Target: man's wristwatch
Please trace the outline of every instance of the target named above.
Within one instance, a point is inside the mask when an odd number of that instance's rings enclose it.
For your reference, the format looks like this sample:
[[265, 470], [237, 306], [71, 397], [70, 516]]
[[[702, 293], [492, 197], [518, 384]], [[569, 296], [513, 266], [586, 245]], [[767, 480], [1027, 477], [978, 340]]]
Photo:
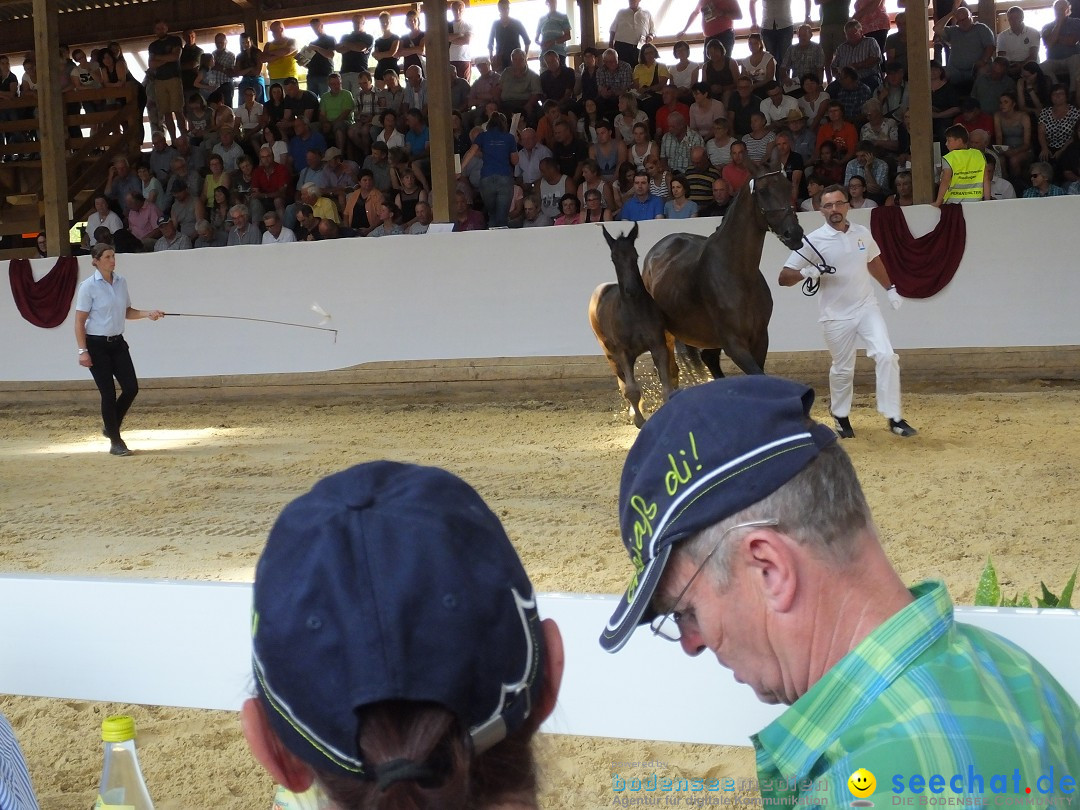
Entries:
[[79, 348], [78, 351], [78, 355], [82, 356], [81, 355], [88, 352], [88, 348]]

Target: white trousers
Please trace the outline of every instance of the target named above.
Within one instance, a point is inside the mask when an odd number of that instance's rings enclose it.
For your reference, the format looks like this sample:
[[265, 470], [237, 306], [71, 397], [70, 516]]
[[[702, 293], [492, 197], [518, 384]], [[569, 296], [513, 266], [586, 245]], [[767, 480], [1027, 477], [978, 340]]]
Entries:
[[876, 402], [878, 411], [888, 419], [900, 420], [902, 415], [901, 403], [899, 362], [891, 344], [883, 317], [875, 302], [863, 307], [855, 319], [823, 321], [824, 337], [832, 358], [830, 377], [831, 412], [838, 417], [846, 417], [850, 414], [853, 391], [853, 382], [856, 359], [857, 339], [861, 339], [867, 347], [867, 355], [875, 362], [876, 382]]

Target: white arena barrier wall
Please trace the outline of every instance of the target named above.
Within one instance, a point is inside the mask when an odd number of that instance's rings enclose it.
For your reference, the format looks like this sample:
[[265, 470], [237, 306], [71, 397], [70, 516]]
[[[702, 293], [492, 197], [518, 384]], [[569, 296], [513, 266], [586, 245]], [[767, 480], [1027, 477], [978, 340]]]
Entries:
[[[333, 316], [329, 325], [339, 330], [336, 342], [329, 333], [249, 321], [181, 318], [128, 323], [134, 358], [142, 379], [334, 370], [374, 361], [599, 355], [585, 312], [593, 288], [615, 278], [607, 247], [595, 224], [552, 228], [213, 249], [119, 256], [118, 271], [128, 278], [134, 306], [176, 312], [242, 316], [317, 326], [321, 319], [310, 307], [317, 302]], [[909, 301], [895, 314], [881, 300], [896, 348], [1029, 347], [1080, 344], [1080, 321], [1073, 311], [1080, 294], [1072, 229], [1080, 219], [1080, 196], [1038, 200], [1001, 201], [965, 207], [968, 246], [954, 281], [933, 299]], [[0, 297], [0, 341], [12, 348], [0, 360], [1, 381], [56, 381], [89, 379], [75, 359], [71, 314], [66, 323], [50, 331], [34, 327], [20, 316], [10, 294]], [[789, 251], [771, 234], [766, 240], [761, 269], [773, 287], [775, 307], [770, 330], [772, 351], [823, 350], [817, 302], [802, 295], [798, 288], [780, 288], [774, 281]], [[718, 219], [643, 222], [637, 246], [641, 257], [662, 236], [675, 231], [711, 232]], [[928, 205], [904, 209], [915, 237], [936, 225], [938, 211]], [[824, 223], [819, 213], [800, 215], [808, 232]], [[53, 267], [52, 258], [32, 262], [37, 278]], [[92, 273], [89, 257], [80, 257], [80, 279]], [[851, 219], [869, 225], [869, 211], [854, 211]], [[610, 223], [611, 232], [624, 232], [628, 224]]]
[[[236, 710], [253, 690], [250, 659], [251, 584], [184, 581], [102, 579], [0, 574], [0, 632], [5, 651], [0, 660], [0, 693], [61, 698], [227, 710]], [[619, 597], [575, 594], [539, 594], [539, 613], [558, 622], [566, 645], [566, 668], [558, 706], [542, 730], [554, 733], [634, 739], [742, 745], [783, 710], [761, 703], [709, 654], [689, 659], [678, 646], [640, 629], [615, 656], [601, 650], [597, 640]], [[1035, 655], [1075, 698], [1080, 699], [1080, 651], [1061, 641], [1080, 636], [1080, 611], [957, 607], [956, 619], [998, 632]], [[107, 650], [126, 650], [119, 658]]]

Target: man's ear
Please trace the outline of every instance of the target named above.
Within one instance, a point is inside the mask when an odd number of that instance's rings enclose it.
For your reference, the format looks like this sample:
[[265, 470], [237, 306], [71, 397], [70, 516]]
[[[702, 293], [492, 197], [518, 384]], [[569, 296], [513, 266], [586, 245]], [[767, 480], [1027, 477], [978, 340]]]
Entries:
[[761, 528], [754, 530], [744, 538], [741, 545], [746, 554], [745, 561], [756, 574], [762, 597], [776, 613], [784, 613], [790, 610], [795, 600], [799, 559], [794, 540], [773, 528]]
[[263, 705], [258, 699], [253, 697], [246, 700], [241, 708], [241, 723], [243, 732], [254, 757], [270, 774], [275, 782], [295, 793], [302, 793], [309, 789], [314, 781], [314, 774], [309, 766], [286, 749], [270, 726]]
[[544, 619], [541, 624], [545, 642], [544, 681], [538, 705], [534, 711], [537, 726], [549, 717], [556, 704], [565, 664], [565, 653], [560, 631], [553, 619]]

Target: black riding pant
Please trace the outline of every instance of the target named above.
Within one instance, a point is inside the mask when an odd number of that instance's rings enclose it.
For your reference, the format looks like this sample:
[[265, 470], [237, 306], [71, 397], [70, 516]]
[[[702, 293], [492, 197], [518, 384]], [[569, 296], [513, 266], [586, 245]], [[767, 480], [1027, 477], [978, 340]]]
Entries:
[[[105, 431], [111, 440], [120, 441], [120, 428], [125, 416], [138, 393], [138, 381], [126, 341], [121, 335], [111, 339], [100, 336], [87, 335], [86, 343], [92, 362], [90, 370], [101, 396], [101, 413]], [[120, 384], [121, 393], [118, 398], [113, 379]]]

